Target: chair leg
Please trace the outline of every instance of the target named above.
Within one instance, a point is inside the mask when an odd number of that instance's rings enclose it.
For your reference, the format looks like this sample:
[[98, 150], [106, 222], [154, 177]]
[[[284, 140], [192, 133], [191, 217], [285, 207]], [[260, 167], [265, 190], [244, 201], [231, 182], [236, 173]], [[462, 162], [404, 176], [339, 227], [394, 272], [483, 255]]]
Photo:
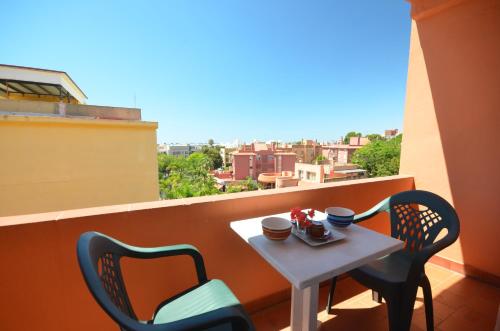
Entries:
[[425, 274], [421, 281], [421, 285], [423, 289], [425, 312], [426, 319], [427, 331], [434, 331], [433, 305], [432, 294], [430, 283], [426, 275], [425, 277]]
[[414, 310], [414, 307], [418, 285], [412, 286], [404, 290], [401, 299], [400, 304], [400, 316], [399, 327], [401, 331], [409, 331], [411, 327], [412, 318]]
[[333, 304], [333, 297], [336, 286], [337, 277], [333, 277], [331, 283], [328, 297], [327, 302], [327, 306], [326, 308], [328, 315], [329, 313], [330, 315]]
[[372, 290], [372, 300], [378, 303], [382, 303], [382, 296], [380, 292], [376, 290]]
[[400, 303], [398, 299], [394, 297], [385, 297], [387, 308], [388, 313], [389, 331], [401, 331], [400, 328], [400, 317], [401, 319], [400, 312], [401, 314], [400, 307]]

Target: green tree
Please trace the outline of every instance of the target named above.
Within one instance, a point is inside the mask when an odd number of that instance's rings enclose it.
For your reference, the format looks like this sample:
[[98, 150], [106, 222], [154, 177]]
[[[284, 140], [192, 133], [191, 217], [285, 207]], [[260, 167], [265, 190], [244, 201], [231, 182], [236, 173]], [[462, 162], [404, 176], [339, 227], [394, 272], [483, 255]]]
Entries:
[[220, 148], [209, 146], [203, 146], [200, 152], [204, 154], [209, 158], [210, 162], [210, 170], [222, 168], [223, 164], [223, 160], [221, 155], [220, 154]]
[[352, 162], [358, 165], [362, 168], [368, 171], [369, 177], [374, 177], [394, 175], [398, 174], [399, 171], [400, 155], [402, 135], [401, 134], [390, 140], [376, 140], [364, 146], [356, 151], [353, 155]]
[[219, 192], [215, 185], [216, 183], [214, 177], [209, 174], [211, 161], [207, 156], [201, 153], [192, 153], [188, 158], [180, 157], [171, 159], [166, 169], [167, 177], [160, 180], [160, 196], [164, 199], [171, 199], [191, 197], [218, 194]]
[[208, 139], [208, 144], [209, 146], [213, 146], [214, 144], [214, 140], [212, 139]]
[[366, 137], [371, 141], [369, 142], [380, 140], [385, 140], [385, 138], [379, 134], [373, 133], [375, 134], [368, 134]]
[[241, 192], [243, 191], [242, 186], [237, 184], [235, 184], [227, 186], [226, 191], [226, 193], [236, 193]]
[[258, 185], [256, 181], [254, 180], [249, 176], [242, 182], [242, 184], [243, 188], [247, 191], [251, 191], [258, 190]]
[[251, 191], [258, 190], [259, 186], [258, 186], [257, 182], [250, 177], [247, 177], [246, 179], [236, 184], [232, 184], [228, 185], [226, 189], [226, 193], [234, 193], [246, 191]]
[[317, 164], [323, 161], [327, 160], [327, 158], [323, 155], [321, 154], [319, 155], [315, 158], [313, 162]]
[[169, 165], [177, 159], [177, 157], [163, 153], [159, 153], [158, 156], [158, 177], [160, 180], [165, 178], [168, 177], [169, 171]]
[[349, 144], [351, 136], [352, 137], [361, 137], [363, 133], [352, 131], [346, 134], [344, 138], [344, 144]]

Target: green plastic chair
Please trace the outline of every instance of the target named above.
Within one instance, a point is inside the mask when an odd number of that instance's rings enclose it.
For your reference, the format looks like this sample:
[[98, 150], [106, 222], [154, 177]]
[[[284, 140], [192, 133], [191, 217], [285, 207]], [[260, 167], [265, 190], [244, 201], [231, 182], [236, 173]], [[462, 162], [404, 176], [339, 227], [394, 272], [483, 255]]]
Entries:
[[[353, 222], [358, 223], [382, 212], [390, 212], [391, 228], [391, 236], [401, 240], [405, 243], [404, 249], [386, 256], [349, 272], [351, 277], [372, 290], [374, 300], [381, 302], [383, 297], [387, 304], [390, 331], [405, 331], [410, 330], [414, 304], [418, 287], [423, 287], [427, 331], [434, 330], [432, 294], [429, 280], [425, 273], [425, 263], [435, 254], [457, 240], [460, 230], [459, 219], [454, 209], [447, 201], [435, 194], [427, 191], [414, 190], [399, 193], [384, 200], [366, 212], [355, 216]], [[336, 282], [336, 277], [332, 279], [327, 306], [327, 313], [331, 312], [332, 303]], [[446, 234], [438, 240], [437, 238], [441, 230], [447, 230]]]
[[[77, 254], [80, 268], [89, 289], [95, 299], [102, 308], [119, 326], [122, 331], [155, 331], [188, 330], [254, 330], [254, 326], [238, 300], [228, 287], [220, 280], [208, 280], [206, 274], [202, 256], [196, 248], [190, 245], [179, 245], [151, 248], [144, 248], [127, 245], [105, 235], [95, 232], [85, 232], [79, 239], [77, 246]], [[197, 274], [198, 284], [162, 302], [155, 311], [151, 320], [147, 321], [140, 321], [134, 312], [127, 294], [120, 267], [120, 258], [124, 256], [141, 259], [149, 259], [180, 255], [190, 255], [193, 259]]]

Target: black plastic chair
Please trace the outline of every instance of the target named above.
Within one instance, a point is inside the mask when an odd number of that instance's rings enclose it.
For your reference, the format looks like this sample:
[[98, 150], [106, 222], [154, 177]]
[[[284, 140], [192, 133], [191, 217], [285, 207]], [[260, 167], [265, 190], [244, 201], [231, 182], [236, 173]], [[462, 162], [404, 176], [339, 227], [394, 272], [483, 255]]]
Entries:
[[[354, 223], [358, 223], [384, 211], [390, 213], [391, 227], [391, 236], [404, 241], [405, 245], [403, 250], [396, 252], [349, 272], [350, 276], [373, 291], [373, 299], [379, 302], [384, 298], [387, 304], [390, 331], [406, 331], [410, 329], [416, 294], [419, 286], [423, 288], [427, 330], [434, 330], [432, 296], [430, 282], [426, 275], [424, 266], [428, 259], [441, 250], [455, 242], [458, 237], [460, 228], [458, 217], [454, 209], [446, 200], [435, 194], [427, 191], [414, 190], [399, 193], [384, 200], [366, 212], [355, 216]], [[331, 312], [332, 302], [336, 281], [336, 276], [332, 281], [327, 306], [327, 313]], [[448, 230], [445, 236], [435, 241], [442, 229]]]
[[[120, 327], [122, 331], [212, 330], [254, 330], [252, 322], [237, 299], [227, 286], [221, 280], [208, 280], [206, 274], [202, 256], [196, 248], [190, 245], [178, 245], [153, 248], [142, 248], [127, 245], [105, 235], [95, 232], [88, 232], [81, 235], [77, 247], [77, 252], [79, 264], [88, 288], [96, 300], [103, 309]], [[133, 258], [148, 259], [178, 255], [188, 255], [193, 258], [197, 272], [198, 284], [162, 302], [156, 310], [151, 321], [140, 321], [134, 312], [127, 294], [120, 267], [120, 258], [124, 256]]]

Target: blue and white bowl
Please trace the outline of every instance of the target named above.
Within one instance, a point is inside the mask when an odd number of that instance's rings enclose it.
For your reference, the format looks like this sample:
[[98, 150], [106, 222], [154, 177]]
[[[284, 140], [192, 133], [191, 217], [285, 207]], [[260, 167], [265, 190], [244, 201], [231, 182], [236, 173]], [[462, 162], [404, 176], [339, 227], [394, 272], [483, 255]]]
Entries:
[[340, 207], [330, 207], [325, 210], [325, 212], [327, 215], [327, 221], [331, 224], [337, 227], [341, 227], [343, 228], [348, 226], [352, 223], [355, 213], [351, 210], [346, 208]]

